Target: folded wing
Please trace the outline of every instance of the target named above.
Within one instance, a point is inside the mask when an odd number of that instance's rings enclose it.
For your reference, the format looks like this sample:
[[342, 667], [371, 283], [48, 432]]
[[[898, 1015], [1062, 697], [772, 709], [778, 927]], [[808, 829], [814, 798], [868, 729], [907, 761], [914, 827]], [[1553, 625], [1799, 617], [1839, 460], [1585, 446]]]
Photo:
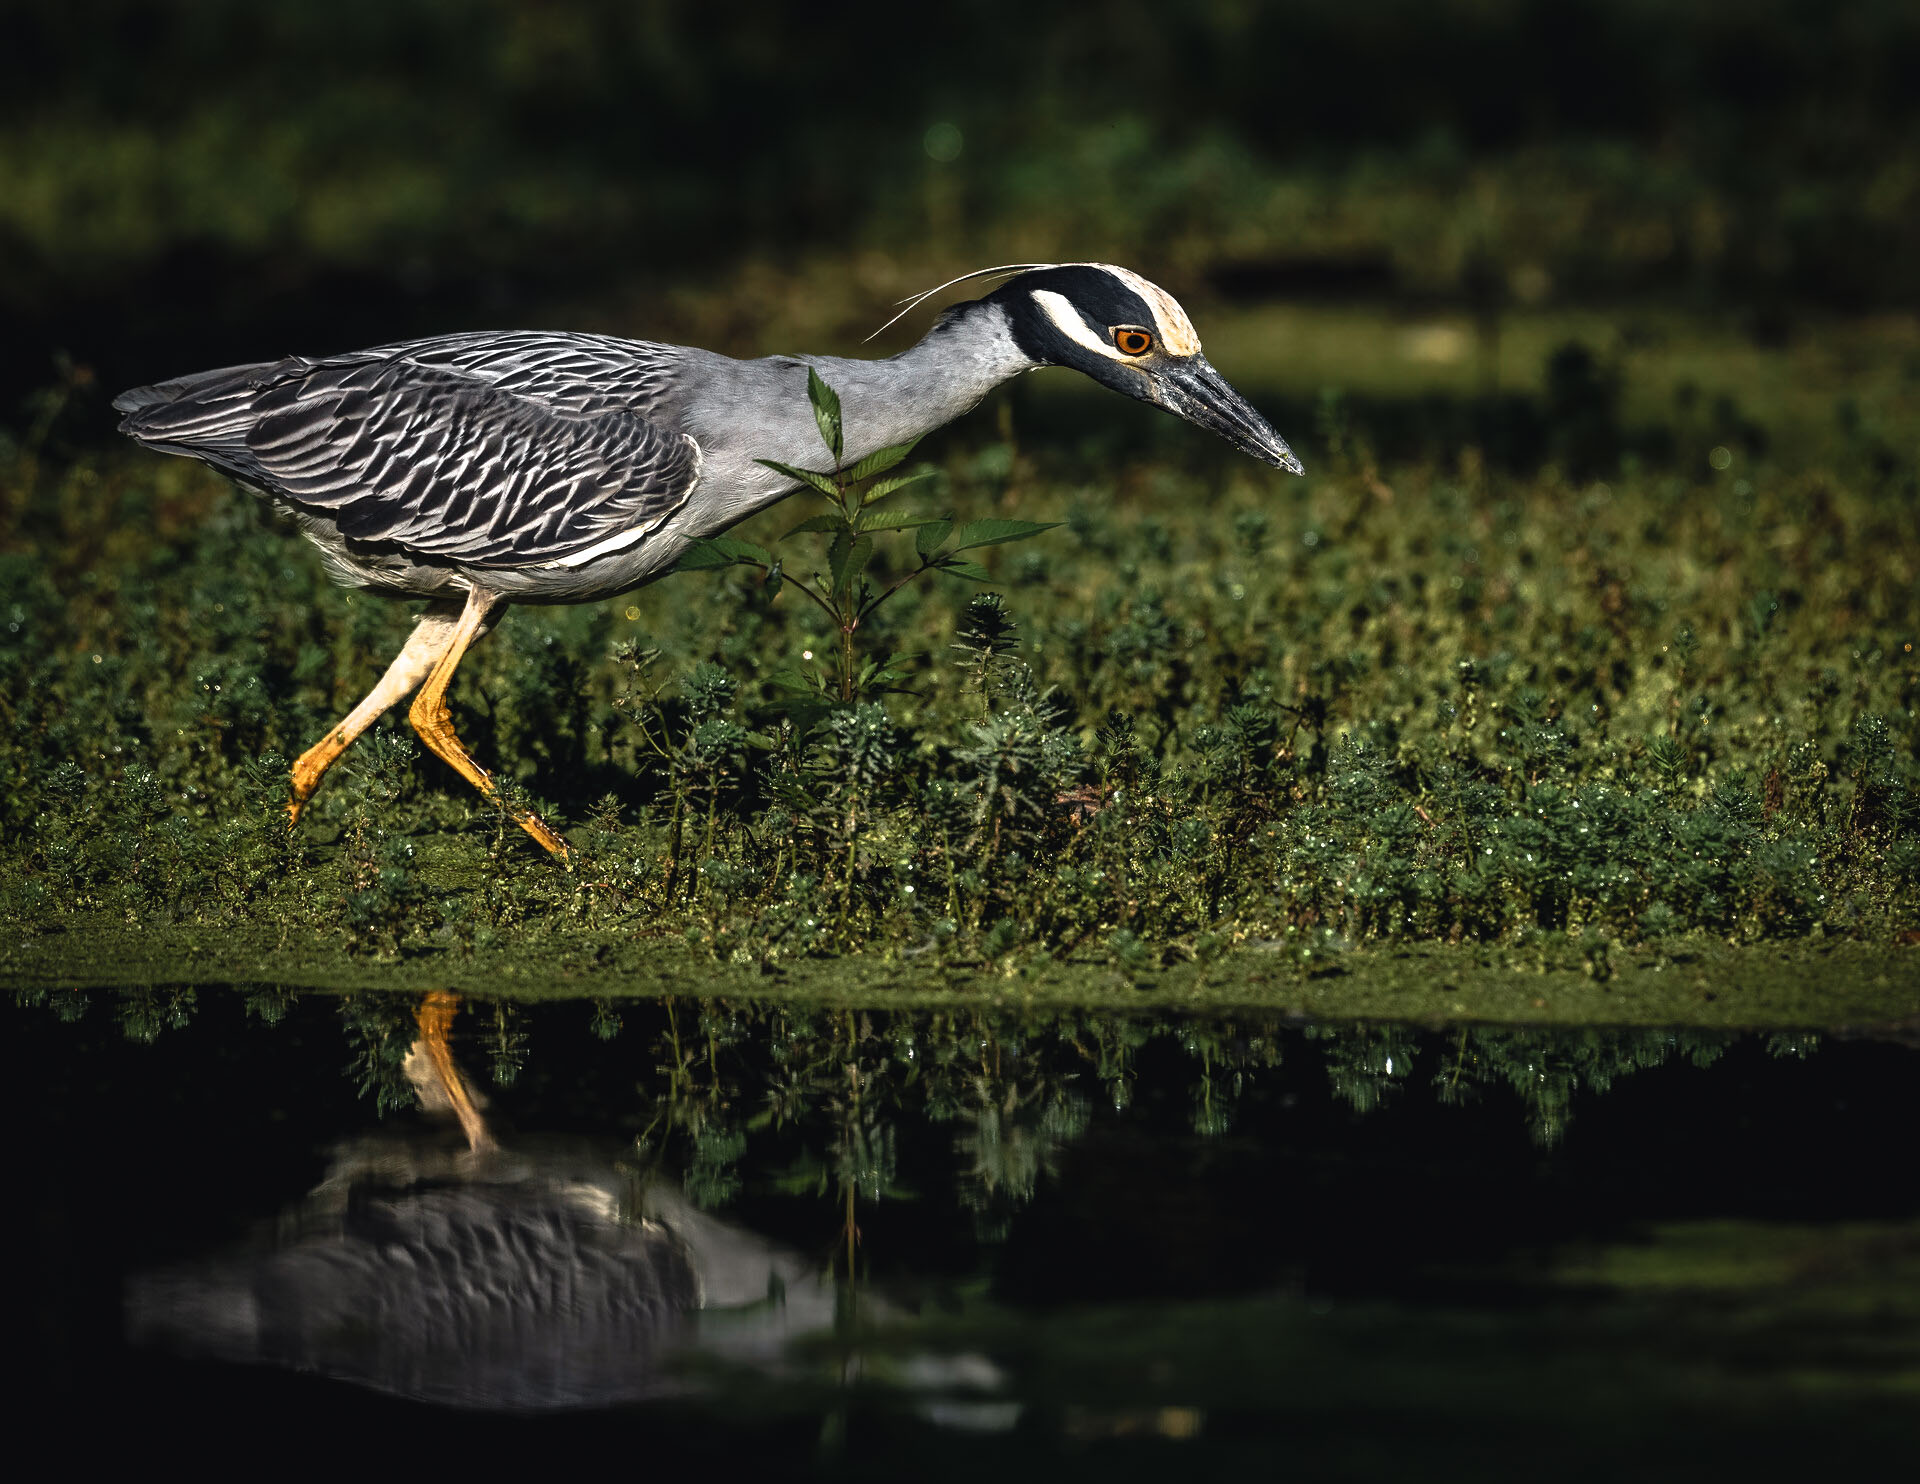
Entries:
[[641, 540], [684, 503], [699, 473], [699, 450], [686, 436], [605, 400], [561, 406], [462, 370], [395, 352], [316, 362], [293, 360], [214, 373], [127, 395], [125, 430], [152, 446], [199, 457], [276, 496], [332, 519], [347, 539], [396, 547], [415, 556], [479, 567], [519, 567], [561, 561], [599, 547], [616, 548]]

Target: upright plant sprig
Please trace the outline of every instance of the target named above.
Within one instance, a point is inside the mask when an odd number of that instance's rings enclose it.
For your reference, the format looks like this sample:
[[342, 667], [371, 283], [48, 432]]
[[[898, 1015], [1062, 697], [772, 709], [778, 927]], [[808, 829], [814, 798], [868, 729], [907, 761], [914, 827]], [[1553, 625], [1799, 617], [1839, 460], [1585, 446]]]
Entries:
[[[895, 678], [882, 657], [856, 661], [855, 634], [877, 609], [907, 585], [931, 571], [982, 583], [992, 579], [984, 567], [959, 555], [966, 551], [1030, 538], [1058, 524], [990, 518], [966, 522], [956, 530], [953, 516], [920, 516], [898, 508], [878, 509], [881, 502], [932, 473], [889, 474], [912, 453], [914, 443], [887, 446], [846, 467], [841, 402], [836, 392], [809, 367], [808, 394], [820, 436], [834, 463], [833, 473], [819, 473], [765, 458], [755, 461], [826, 498], [829, 508], [800, 522], [779, 539], [782, 543], [807, 533], [827, 537], [823, 559], [806, 580], [786, 570], [782, 560], [755, 543], [725, 536], [693, 542], [676, 569], [705, 570], [737, 565], [761, 568], [769, 582], [779, 580], [799, 590], [827, 616], [838, 635], [837, 696], [847, 704]], [[883, 587], [865, 577], [879, 537], [899, 534], [914, 531], [914, 562]]]

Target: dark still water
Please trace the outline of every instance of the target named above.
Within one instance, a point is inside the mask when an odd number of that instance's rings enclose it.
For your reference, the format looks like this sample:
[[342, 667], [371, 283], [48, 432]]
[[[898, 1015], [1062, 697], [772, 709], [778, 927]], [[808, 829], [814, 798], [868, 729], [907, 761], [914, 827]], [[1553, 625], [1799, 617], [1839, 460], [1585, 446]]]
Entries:
[[449, 995], [354, 997], [208, 989], [22, 997], [5, 1014], [12, 1352], [34, 1375], [16, 1418], [54, 1430], [74, 1457], [112, 1445], [170, 1458], [236, 1448], [270, 1472], [337, 1448], [372, 1468], [404, 1441], [462, 1468], [513, 1456], [857, 1478], [1221, 1475], [1648, 1478], [1783, 1474], [1896, 1460], [1920, 1435], [1920, 1054], [1897, 1039], [1338, 1026], [1054, 1013], [872, 1013], [680, 1002], [511, 1004]]

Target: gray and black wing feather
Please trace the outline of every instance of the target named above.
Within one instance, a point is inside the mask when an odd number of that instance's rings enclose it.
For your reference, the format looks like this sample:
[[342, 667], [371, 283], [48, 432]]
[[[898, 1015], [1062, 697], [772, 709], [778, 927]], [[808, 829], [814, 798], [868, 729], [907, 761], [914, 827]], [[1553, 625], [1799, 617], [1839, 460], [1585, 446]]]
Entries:
[[[447, 337], [318, 361], [294, 359], [209, 373], [127, 393], [114, 404], [128, 414], [121, 429], [154, 448], [198, 457], [248, 484], [334, 523], [343, 538], [425, 559], [481, 568], [523, 567], [561, 561], [617, 538], [640, 539], [684, 504], [699, 474], [700, 451], [690, 439], [645, 414], [659, 407], [668, 371], [664, 349], [583, 336], [496, 335]], [[651, 362], [634, 352], [659, 351]]]

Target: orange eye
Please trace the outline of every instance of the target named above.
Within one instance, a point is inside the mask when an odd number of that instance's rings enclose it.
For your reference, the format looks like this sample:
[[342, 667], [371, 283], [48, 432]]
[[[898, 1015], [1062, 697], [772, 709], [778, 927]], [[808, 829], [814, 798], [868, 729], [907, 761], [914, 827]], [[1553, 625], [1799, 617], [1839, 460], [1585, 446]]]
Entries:
[[1152, 349], [1153, 337], [1142, 329], [1121, 327], [1113, 331], [1115, 344], [1122, 353], [1131, 356], [1142, 356]]

